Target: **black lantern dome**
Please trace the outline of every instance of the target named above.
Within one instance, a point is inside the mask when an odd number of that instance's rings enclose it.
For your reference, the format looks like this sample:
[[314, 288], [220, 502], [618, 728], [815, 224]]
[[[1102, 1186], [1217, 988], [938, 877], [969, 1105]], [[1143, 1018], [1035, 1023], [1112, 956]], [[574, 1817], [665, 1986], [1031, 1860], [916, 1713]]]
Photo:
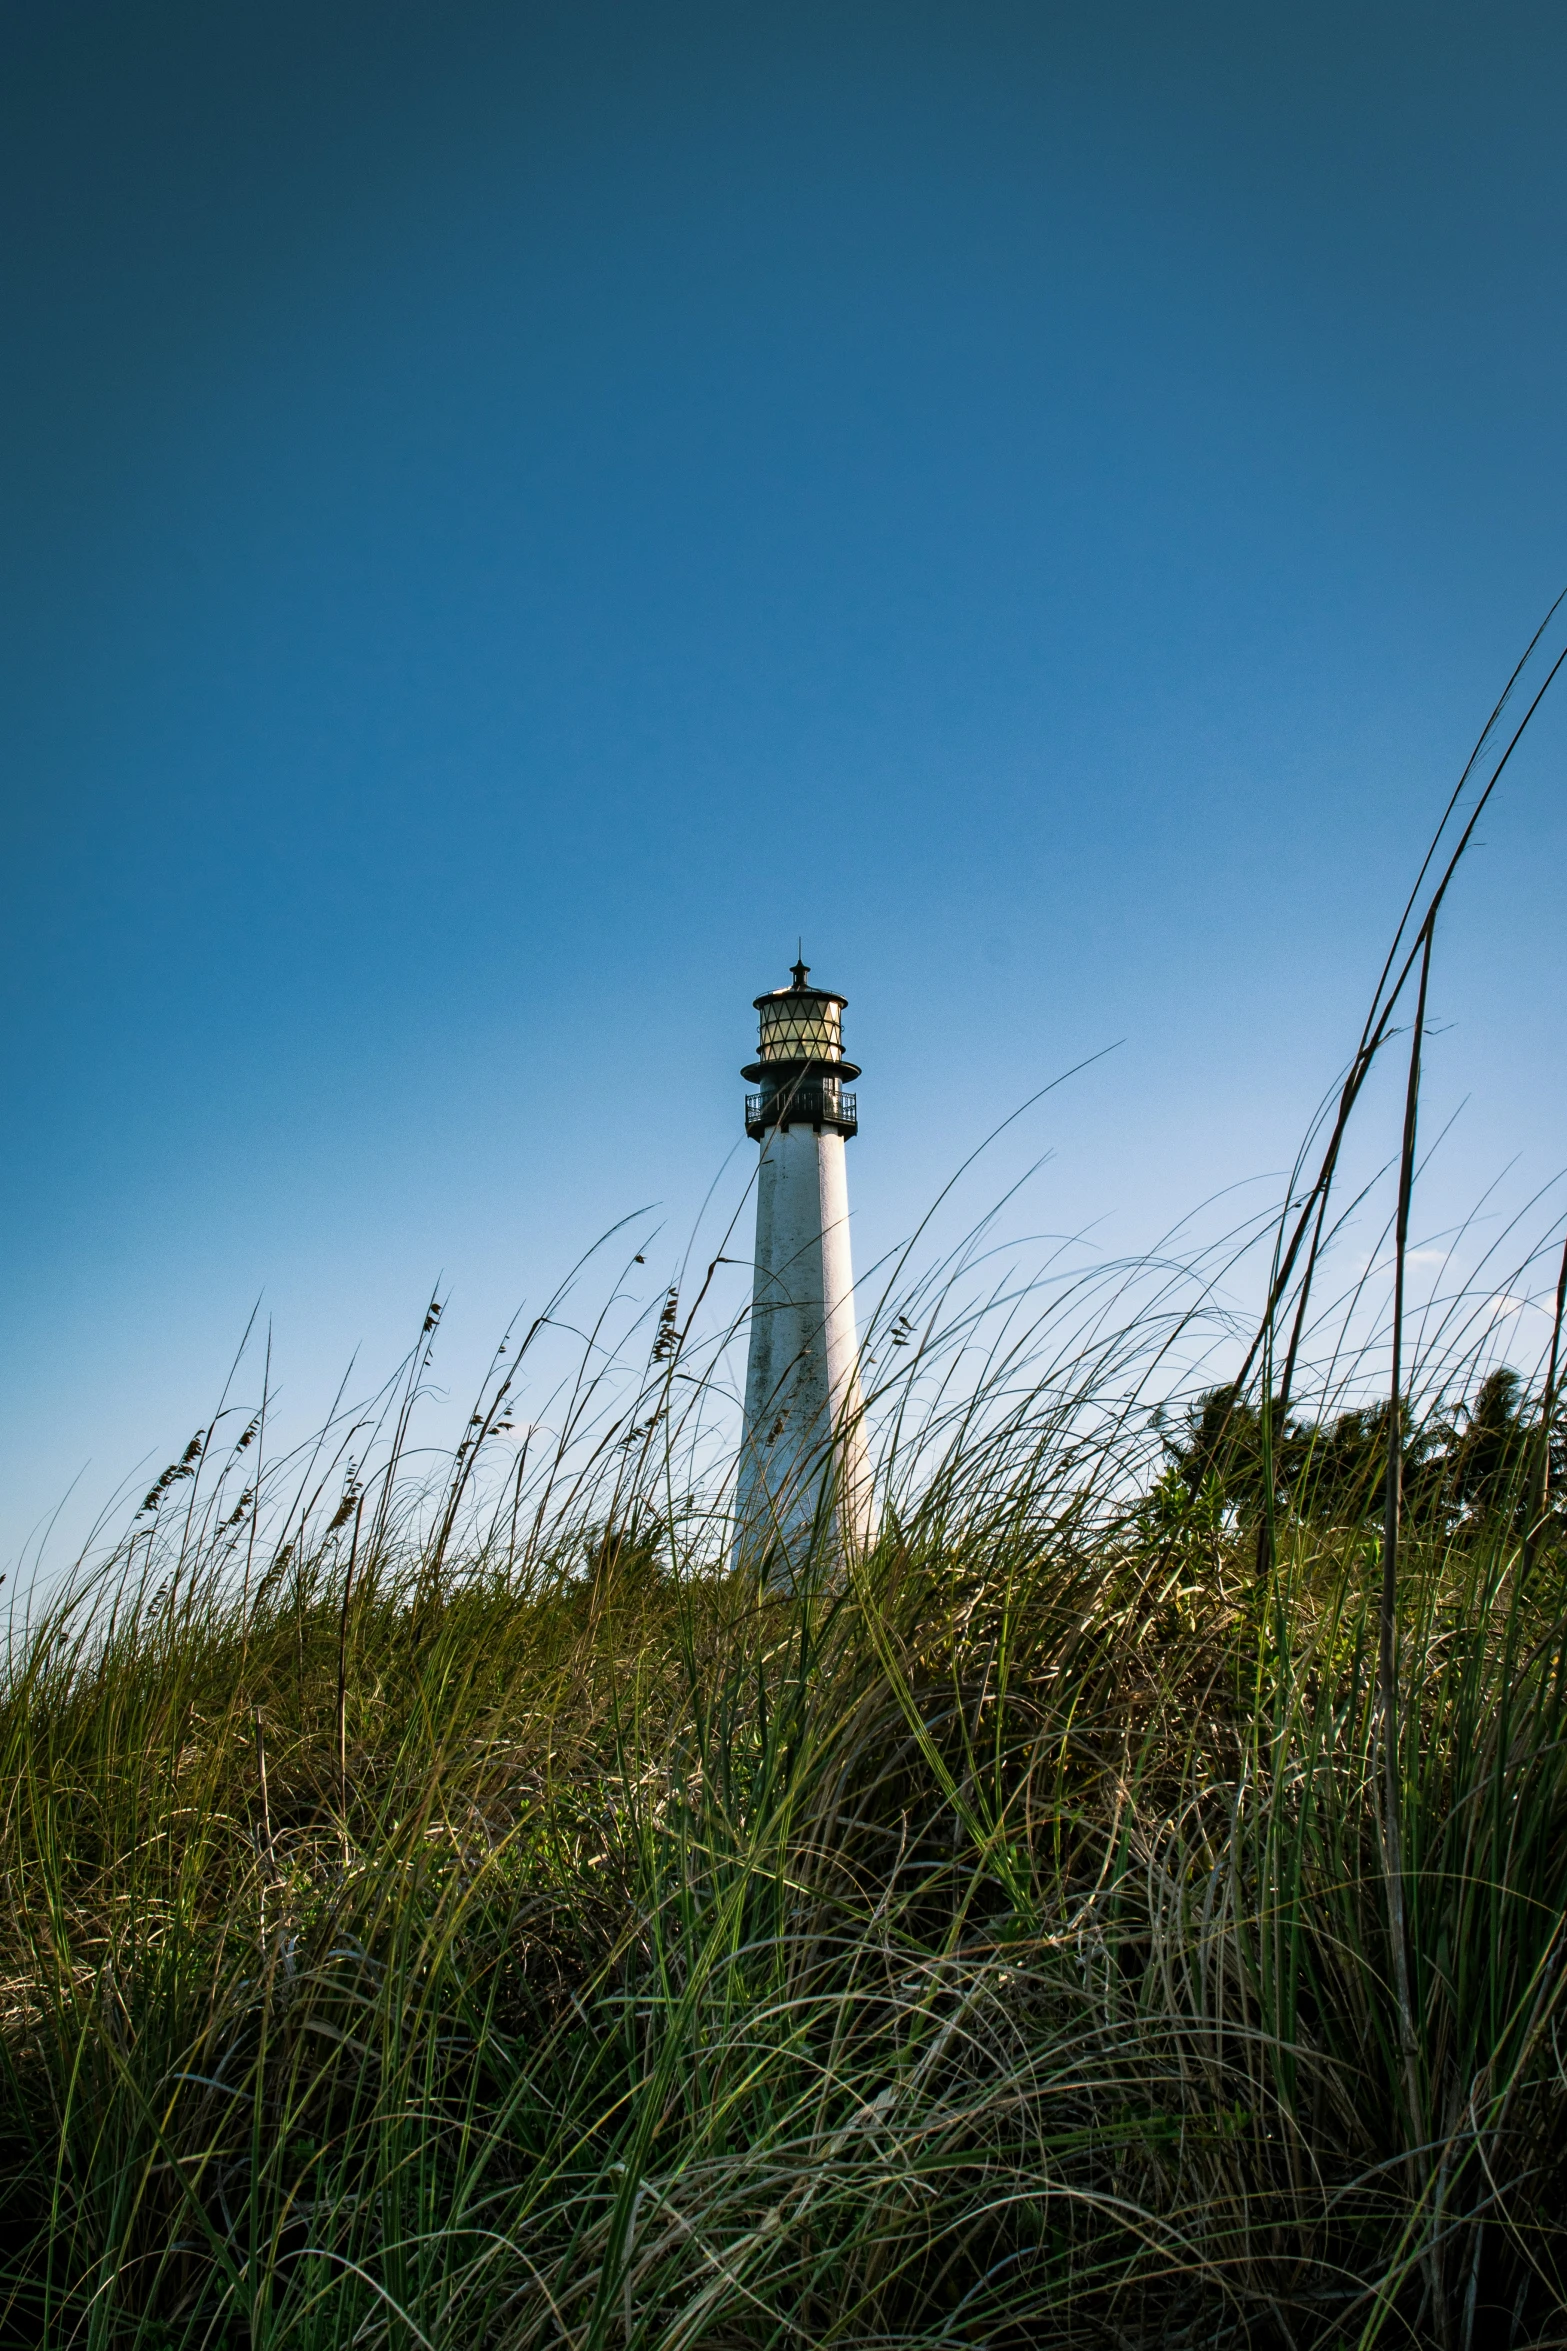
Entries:
[[848, 999], [809, 984], [809, 968], [801, 959], [792, 968], [792, 985], [754, 999], [759, 1018], [759, 1058], [740, 1073], [761, 1091], [746, 1098], [747, 1134], [760, 1140], [772, 1129], [798, 1123], [851, 1135], [857, 1131], [856, 1097], [842, 1092], [842, 1081], [858, 1079], [860, 1068], [843, 1057], [842, 1014]]

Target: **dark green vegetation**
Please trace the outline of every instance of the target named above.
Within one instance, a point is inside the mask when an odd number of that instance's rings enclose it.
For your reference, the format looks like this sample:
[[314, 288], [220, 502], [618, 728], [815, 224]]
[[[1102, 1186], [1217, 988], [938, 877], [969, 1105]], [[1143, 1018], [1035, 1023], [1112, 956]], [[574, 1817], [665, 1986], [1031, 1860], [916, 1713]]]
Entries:
[[[1172, 1469], [1192, 1503], [1204, 1494], [1256, 1515], [1271, 1490], [1276, 1510], [1324, 1527], [1346, 1527], [1382, 1519], [1392, 1412], [1387, 1403], [1339, 1411], [1319, 1422], [1289, 1411], [1282, 1397], [1274, 1396], [1266, 1432], [1260, 1405], [1228, 1385], [1205, 1391], [1177, 1415], [1159, 1414]], [[1454, 1415], [1415, 1422], [1406, 1404], [1400, 1411], [1402, 1503], [1411, 1520], [1426, 1533], [1445, 1533], [1511, 1511], [1521, 1528], [1526, 1522], [1540, 1468], [1547, 1469], [1545, 1500], [1562, 1494], [1567, 1448], [1559, 1425], [1552, 1433], [1549, 1464], [1540, 1461], [1540, 1407], [1524, 1397], [1518, 1374], [1504, 1367], [1488, 1372]]]
[[[438, 1311], [383, 1413], [260, 1473], [266, 1421], [219, 1417], [155, 1483], [121, 1545], [13, 1634], [0, 1701], [3, 2322], [13, 2341], [132, 2351], [570, 2346], [573, 2351], [896, 2345], [1542, 2346], [1566, 2340], [1567, 1540], [1558, 1513], [1563, 1272], [1548, 1356], [1528, 1387], [1495, 1372], [1481, 1327], [1406, 1361], [1404, 1295], [1426, 985], [1438, 910], [1509, 743], [1443, 867], [1429, 857], [1341, 1087], [1326, 1107], [1274, 1228], [1264, 1310], [1230, 1384], [1148, 1422], [1192, 1313], [1160, 1273], [1129, 1320], [1099, 1276], [1033, 1310], [1004, 1288], [939, 1324], [918, 1284], [885, 1311], [876, 1348], [883, 1531], [866, 1559], [810, 1562], [788, 1600], [729, 1570], [706, 1417], [714, 1386], [672, 1292], [620, 1388], [596, 1328], [545, 1457], [494, 1477], [528, 1345], [498, 1363], [452, 1463], [414, 1475], [407, 1433]], [[1366, 1327], [1361, 1282], [1337, 1324], [1320, 1306], [1347, 1126], [1403, 1022], [1391, 1316]]]

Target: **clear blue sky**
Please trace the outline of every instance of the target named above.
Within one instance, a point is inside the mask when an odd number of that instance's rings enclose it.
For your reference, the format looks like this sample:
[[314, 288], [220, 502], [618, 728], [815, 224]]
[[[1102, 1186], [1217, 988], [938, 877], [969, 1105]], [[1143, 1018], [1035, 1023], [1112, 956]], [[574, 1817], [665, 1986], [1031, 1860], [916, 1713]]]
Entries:
[[[1030, 1214], [1136, 1248], [1216, 1185], [1279, 1171], [1348, 1046], [1424, 834], [1503, 675], [1567, 571], [1567, 17], [1548, 7], [825, 5], [35, 4], [1, 34], [6, 1118], [0, 1547], [9, 1558], [79, 1472], [76, 1508], [184, 1443], [259, 1297], [293, 1408], [309, 1411], [354, 1349], [379, 1373], [408, 1336], [438, 1271], [451, 1293], [452, 1376], [615, 1215], [660, 1201], [673, 1250], [737, 1140], [752, 998], [804, 947], [818, 977], [848, 994], [863, 1121], [850, 1166], [863, 1257], [903, 1230], [969, 1143], [1055, 1071], [1120, 1038], [1119, 1051], [1028, 1118], [1018, 1150], [1054, 1152]], [[1524, 1190], [1563, 1165], [1561, 712], [1522, 758], [1444, 933], [1433, 1099], [1467, 1106], [1446, 1163], [1456, 1199], [1511, 1162]]]

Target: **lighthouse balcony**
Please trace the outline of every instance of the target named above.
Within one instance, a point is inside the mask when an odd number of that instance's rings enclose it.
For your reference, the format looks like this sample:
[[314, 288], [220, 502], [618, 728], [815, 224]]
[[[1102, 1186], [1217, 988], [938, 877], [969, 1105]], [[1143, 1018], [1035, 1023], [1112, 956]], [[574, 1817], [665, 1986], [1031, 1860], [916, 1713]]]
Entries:
[[803, 1080], [796, 1084], [763, 1093], [747, 1094], [745, 1105], [747, 1135], [760, 1141], [770, 1129], [798, 1124], [836, 1131], [847, 1137], [857, 1133], [857, 1096], [820, 1081]]

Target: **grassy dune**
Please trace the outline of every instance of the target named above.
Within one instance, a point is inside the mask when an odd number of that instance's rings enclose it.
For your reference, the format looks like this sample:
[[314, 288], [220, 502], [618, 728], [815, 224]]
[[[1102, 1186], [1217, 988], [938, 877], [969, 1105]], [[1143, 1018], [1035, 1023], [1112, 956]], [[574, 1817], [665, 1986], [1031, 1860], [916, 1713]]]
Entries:
[[199, 1551], [182, 1586], [61, 1608], [18, 1647], [0, 1715], [10, 2323], [21, 2339], [114, 2343], [683, 2344], [1438, 2340], [1438, 2300], [1456, 2342], [1552, 2339], [1567, 2114], [1558, 2043], [1567, 1858], [1563, 1557], [1553, 1546], [1521, 1582], [1519, 1543], [1495, 1521], [1408, 1546], [1401, 1595], [1403, 1858], [1418, 2034], [1413, 2113], [1397, 2021], [1376, 1793], [1377, 1543], [1363, 1532], [1290, 1530], [1261, 1586], [1252, 1542], [1165, 1487], [1117, 1526], [1051, 1477], [1048, 1449], [1008, 1491], [958, 1464], [841, 1588], [781, 1603], [672, 1559], [669, 1539], [515, 1569], [479, 1554], [434, 1572], [416, 1546], [349, 1563], [351, 1521], [274, 1569], [248, 1603]]

